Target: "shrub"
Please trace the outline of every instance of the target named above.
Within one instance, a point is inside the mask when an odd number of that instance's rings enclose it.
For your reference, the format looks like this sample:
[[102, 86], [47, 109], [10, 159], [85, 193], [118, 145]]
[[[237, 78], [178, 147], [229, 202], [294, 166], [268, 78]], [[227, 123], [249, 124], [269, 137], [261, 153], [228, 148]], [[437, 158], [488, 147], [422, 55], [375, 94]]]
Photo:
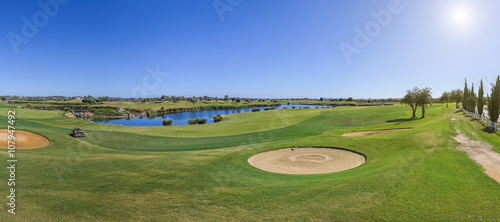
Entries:
[[157, 115], [157, 114], [156, 110], [153, 110], [151, 109], [146, 111], [146, 115], [149, 117], [156, 117]]
[[218, 114], [214, 116], [213, 117], [214, 122], [220, 122], [222, 120], [222, 116], [219, 114]]
[[254, 108], [250, 111], [255, 112], [259, 112], [261, 110], [258, 108]]
[[272, 109], [267, 107], [263, 109], [265, 110], [263, 111], [267, 111]]
[[287, 109], [287, 107], [283, 107], [283, 109]]
[[90, 95], [89, 96], [85, 96], [82, 100], [82, 103], [95, 104], [96, 104], [96, 102], [95, 98]]
[[163, 118], [163, 122], [162, 120], [164, 126], [171, 125], [172, 125], [173, 120], [172, 122], [172, 120], [164, 119]]
[[207, 120], [203, 118], [197, 118], [196, 120], [198, 124], [205, 124]]
[[295, 109], [297, 107], [292, 107], [292, 109]]
[[197, 123], [197, 119], [189, 119], [188, 122], [189, 125], [195, 125]]
[[102, 107], [104, 108], [92, 108], [87, 111], [90, 112], [94, 114], [94, 116], [120, 116], [124, 114], [118, 112], [114, 109], [110, 108], [106, 108]]

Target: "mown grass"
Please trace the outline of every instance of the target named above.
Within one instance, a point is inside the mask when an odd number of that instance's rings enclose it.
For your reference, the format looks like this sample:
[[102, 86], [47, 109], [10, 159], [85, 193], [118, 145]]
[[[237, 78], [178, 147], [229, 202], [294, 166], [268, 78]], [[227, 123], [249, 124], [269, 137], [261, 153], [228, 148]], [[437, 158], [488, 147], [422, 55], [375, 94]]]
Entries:
[[[18, 151], [18, 206], [16, 215], [8, 215], [5, 203], [0, 214], [1, 221], [22, 221], [31, 220], [64, 221], [143, 220], [150, 221], [233, 220], [254, 221], [258, 220], [339, 221], [372, 220], [454, 221], [495, 220], [500, 216], [498, 209], [500, 202], [499, 184], [483, 173], [481, 168], [463, 152], [456, 150], [458, 144], [452, 138], [457, 128], [477, 135], [479, 139], [494, 140], [492, 136], [476, 130], [477, 124], [455, 113], [455, 109], [437, 105], [430, 107], [426, 118], [409, 121], [389, 121], [411, 117], [411, 108], [397, 105], [389, 107], [347, 107], [319, 110], [279, 110], [285, 114], [278, 122], [288, 122], [273, 128], [268, 122], [258, 120], [278, 118], [275, 111], [233, 115], [239, 121], [225, 120], [221, 123], [191, 126], [197, 130], [179, 130], [177, 135], [146, 132], [157, 128], [105, 126], [65, 117], [56, 112], [34, 111], [16, 122], [20, 129], [40, 133], [53, 141], [47, 148]], [[367, 162], [357, 168], [337, 173], [314, 175], [288, 175], [265, 172], [249, 165], [246, 160], [254, 154], [273, 149], [295, 146], [329, 146], [347, 148], [367, 155]], [[411, 128], [409, 130], [359, 137], [341, 137], [344, 132], [391, 128]], [[89, 138], [74, 138], [68, 136], [69, 130], [80, 125], [89, 127]], [[3, 109], [0, 113], [0, 128], [6, 128], [6, 118]], [[247, 131], [248, 126], [238, 122], [260, 122]], [[0, 178], [8, 178], [7, 170], [1, 170]], [[7, 196], [6, 180], [0, 187]], [[3, 149], [0, 154], [6, 158], [7, 154]], [[227, 136], [231, 128], [236, 132]], [[182, 128], [176, 126], [162, 128]]]

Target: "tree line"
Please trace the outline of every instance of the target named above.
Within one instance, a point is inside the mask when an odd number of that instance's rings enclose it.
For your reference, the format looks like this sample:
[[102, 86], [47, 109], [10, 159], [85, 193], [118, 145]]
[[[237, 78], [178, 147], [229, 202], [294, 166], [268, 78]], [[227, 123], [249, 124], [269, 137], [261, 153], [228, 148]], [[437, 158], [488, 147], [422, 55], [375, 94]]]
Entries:
[[499, 118], [500, 110], [500, 76], [497, 76], [496, 82], [491, 84], [491, 90], [489, 94], [484, 95], [484, 88], [482, 79], [481, 79], [477, 93], [474, 88], [474, 84], [472, 83], [470, 89], [468, 86], [467, 79], [465, 79], [464, 90], [456, 89], [449, 92], [443, 92], [441, 97], [441, 101], [447, 103], [447, 107], [449, 102], [456, 102], [456, 108], [459, 108], [459, 103], [462, 103], [462, 107], [467, 111], [483, 115], [484, 111], [488, 109], [488, 114], [492, 122], [497, 122]]

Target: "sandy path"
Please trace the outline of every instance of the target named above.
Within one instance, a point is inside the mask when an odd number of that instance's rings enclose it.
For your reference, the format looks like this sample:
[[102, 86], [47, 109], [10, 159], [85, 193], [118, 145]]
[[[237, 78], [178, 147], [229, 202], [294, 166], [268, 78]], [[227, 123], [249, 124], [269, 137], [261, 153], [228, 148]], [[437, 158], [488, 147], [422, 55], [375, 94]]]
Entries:
[[470, 158], [474, 160], [481, 165], [482, 165], [485, 170], [485, 173], [495, 180], [500, 183], [500, 154], [496, 152], [492, 151], [492, 146], [486, 143], [482, 143], [478, 141], [471, 140], [464, 134], [457, 130], [459, 133], [454, 139], [462, 144], [456, 149], [464, 151], [468, 154]]
[[348, 137], [353, 136], [362, 136], [378, 134], [387, 133], [397, 131], [406, 130], [408, 129], [391, 129], [387, 130], [383, 130], [369, 131], [364, 131], [356, 132], [346, 133], [341, 136], [344, 136]]
[[[44, 147], [48, 145], [50, 141], [46, 138], [40, 135], [29, 132], [23, 131], [15, 131], [14, 135], [15, 139], [14, 140], [16, 149], [31, 149]], [[0, 149], [7, 149], [8, 147], [8, 131], [3, 129], [1, 130], [0, 131]]]
[[254, 155], [248, 159], [248, 163], [257, 168], [271, 172], [287, 174], [317, 174], [337, 172], [353, 168], [365, 163], [366, 159], [363, 155], [351, 151], [332, 148], [292, 148], [286, 148], [266, 152]]

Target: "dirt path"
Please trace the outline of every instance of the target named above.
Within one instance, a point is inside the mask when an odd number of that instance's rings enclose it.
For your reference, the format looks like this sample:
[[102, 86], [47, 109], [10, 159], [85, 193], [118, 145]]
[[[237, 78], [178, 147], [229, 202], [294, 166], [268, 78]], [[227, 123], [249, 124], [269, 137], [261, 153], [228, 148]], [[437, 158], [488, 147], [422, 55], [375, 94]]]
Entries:
[[362, 136], [378, 134], [387, 133], [397, 131], [406, 130], [408, 129], [390, 129], [388, 130], [384, 130], [366, 131], [355, 132], [347, 133], [343, 134], [342, 136], [348, 137], [353, 136]]
[[471, 140], [464, 134], [457, 130], [458, 134], [454, 139], [462, 144], [456, 149], [464, 151], [468, 154], [470, 158], [474, 160], [481, 165], [482, 165], [485, 170], [485, 173], [495, 180], [500, 183], [500, 154], [496, 152], [492, 151], [492, 146], [489, 144], [477, 141]]

